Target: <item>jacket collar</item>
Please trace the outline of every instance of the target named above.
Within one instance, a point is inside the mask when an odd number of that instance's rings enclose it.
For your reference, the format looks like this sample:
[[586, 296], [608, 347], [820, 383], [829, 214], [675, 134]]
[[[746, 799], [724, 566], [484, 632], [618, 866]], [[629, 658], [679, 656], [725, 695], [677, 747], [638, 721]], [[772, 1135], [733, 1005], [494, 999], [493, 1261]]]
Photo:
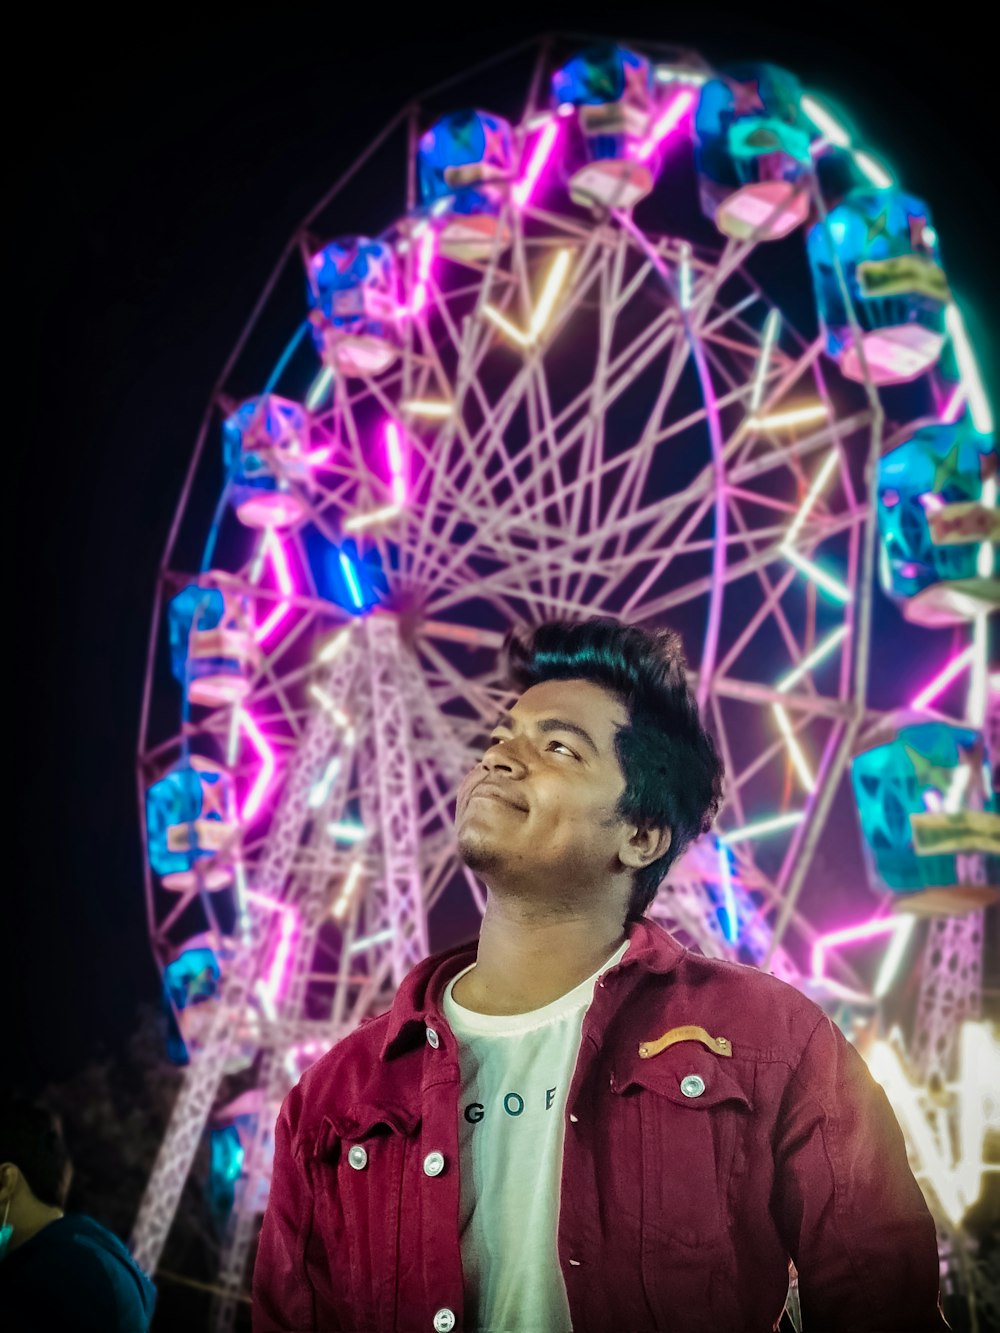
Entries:
[[[459, 972], [477, 960], [478, 937], [424, 959], [411, 970], [398, 989], [389, 1012], [389, 1022], [379, 1057], [385, 1062], [425, 1041], [426, 1028], [443, 1022], [442, 999], [447, 983]], [[620, 962], [608, 969], [605, 978], [626, 973], [630, 968], [636, 975], [631, 980], [638, 980], [638, 972], [666, 974], [672, 971], [687, 950], [662, 927], [647, 918], [625, 924], [629, 946]]]

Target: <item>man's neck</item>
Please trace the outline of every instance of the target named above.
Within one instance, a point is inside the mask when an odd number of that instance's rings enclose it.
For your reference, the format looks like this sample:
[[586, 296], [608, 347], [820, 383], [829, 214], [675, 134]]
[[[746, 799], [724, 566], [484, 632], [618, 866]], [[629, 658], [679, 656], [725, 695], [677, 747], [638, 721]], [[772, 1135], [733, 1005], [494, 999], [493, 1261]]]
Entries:
[[33, 1237], [50, 1223], [63, 1217], [63, 1211], [59, 1208], [38, 1203], [28, 1203], [19, 1209], [16, 1218], [12, 1210], [9, 1220], [14, 1225], [8, 1248], [13, 1251]]
[[498, 905], [494, 897], [489, 898], [479, 938], [476, 965], [456, 982], [452, 995], [460, 1005], [486, 1015], [510, 1015], [531, 1012], [563, 996], [587, 979], [623, 944], [627, 936], [618, 911], [606, 911], [595, 915], [554, 920], [527, 913], [522, 905]]

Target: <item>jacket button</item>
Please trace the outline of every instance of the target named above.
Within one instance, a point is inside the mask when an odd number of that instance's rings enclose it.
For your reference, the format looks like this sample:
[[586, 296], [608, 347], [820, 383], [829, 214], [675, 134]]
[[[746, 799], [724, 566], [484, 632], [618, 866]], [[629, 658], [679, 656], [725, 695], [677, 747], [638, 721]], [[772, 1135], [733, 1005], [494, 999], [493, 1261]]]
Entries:
[[694, 1075], [688, 1075], [680, 1082], [680, 1088], [683, 1095], [689, 1098], [699, 1097], [705, 1090], [705, 1085], [700, 1076]]
[[434, 1049], [438, 1049], [440, 1045], [440, 1039], [439, 1035], [435, 1029], [431, 1027], [427, 1027], [426, 1032], [426, 1042]]
[[452, 1310], [444, 1306], [435, 1313], [433, 1321], [433, 1326], [436, 1333], [451, 1333], [455, 1326], [456, 1318]]
[[368, 1157], [366, 1150], [360, 1146], [354, 1146], [349, 1150], [348, 1157], [349, 1164], [355, 1169], [360, 1170], [366, 1167]]
[[423, 1169], [425, 1174], [429, 1176], [437, 1176], [443, 1171], [445, 1163], [444, 1155], [437, 1151], [433, 1151], [426, 1156], [423, 1163]]
[[578, 1117], [571, 1113], [569, 1118], [572, 1123], [578, 1123]]

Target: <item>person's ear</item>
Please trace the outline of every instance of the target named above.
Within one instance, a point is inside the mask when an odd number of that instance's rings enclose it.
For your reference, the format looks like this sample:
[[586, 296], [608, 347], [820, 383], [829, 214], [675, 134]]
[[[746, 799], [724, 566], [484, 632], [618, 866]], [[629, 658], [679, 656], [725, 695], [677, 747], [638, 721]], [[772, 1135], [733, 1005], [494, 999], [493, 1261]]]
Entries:
[[641, 870], [660, 858], [668, 851], [672, 840], [672, 830], [668, 827], [634, 827], [626, 828], [624, 841], [619, 849], [619, 858], [622, 864], [630, 869]]
[[20, 1177], [19, 1169], [15, 1164], [8, 1162], [0, 1163], [0, 1206], [12, 1200], [17, 1188]]

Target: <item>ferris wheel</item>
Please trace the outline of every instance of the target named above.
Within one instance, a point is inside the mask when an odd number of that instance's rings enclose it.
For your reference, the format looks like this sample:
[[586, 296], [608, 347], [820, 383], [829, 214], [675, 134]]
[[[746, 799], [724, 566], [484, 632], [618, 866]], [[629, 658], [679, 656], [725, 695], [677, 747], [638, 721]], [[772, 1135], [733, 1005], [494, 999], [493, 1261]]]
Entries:
[[[185, 1082], [136, 1226], [137, 1257], [155, 1267], [202, 1133], [233, 1193], [220, 1284], [238, 1295], [267, 1188], [271, 1129], [281, 1099], [315, 1057], [389, 1003], [461, 899], [481, 914], [485, 890], [458, 859], [451, 822], [456, 790], [508, 697], [496, 653], [510, 624], [601, 613], [681, 631], [697, 696], [727, 766], [727, 800], [717, 829], [672, 869], [650, 913], [706, 953], [766, 968], [822, 1000], [869, 1019], [891, 980], [866, 974], [800, 907], [817, 851], [844, 834], [830, 822], [837, 795], [852, 787], [877, 900], [858, 909], [901, 959], [921, 913], [969, 964], [995, 893], [998, 807], [987, 755], [986, 616], [995, 602], [995, 458], [988, 409], [926, 204], [907, 195], [788, 72], [762, 64], [715, 71], [691, 50], [545, 39], [468, 79], [461, 111], [417, 102], [396, 118], [294, 235], [214, 393], [174, 524], [156, 597], [139, 753], [151, 939], [164, 975]], [[873, 609], [890, 597], [914, 625], [959, 627], [968, 644], [902, 713], [868, 706], [869, 660], [886, 644]], [[977, 1018], [975, 975], [946, 998], [934, 974], [922, 1038], [943, 1068], [963, 1018]], [[256, 1087], [233, 1104], [221, 1098], [226, 1074], [253, 1067]], [[231, 1326], [235, 1304], [221, 1301], [217, 1326]]]

